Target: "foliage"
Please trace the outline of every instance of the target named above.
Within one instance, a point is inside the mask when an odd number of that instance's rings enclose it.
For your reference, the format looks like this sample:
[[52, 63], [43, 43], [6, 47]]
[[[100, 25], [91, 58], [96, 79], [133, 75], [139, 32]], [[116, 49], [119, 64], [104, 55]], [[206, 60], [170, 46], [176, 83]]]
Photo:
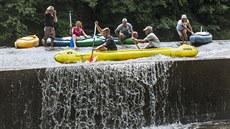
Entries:
[[88, 6], [92, 8], [96, 8], [95, 7], [97, 4], [97, 0], [82, 0], [82, 2], [84, 2], [88, 3]]
[[[0, 18], [0, 24], [1, 32], [3, 32], [1, 36], [0, 34], [0, 41], [8, 41], [8, 39], [12, 39], [18, 36], [22, 36], [28, 34], [28, 29], [32, 23], [36, 22], [36, 10], [34, 7], [33, 9], [34, 1], [30, 0], [27, 0], [30, 2], [28, 2], [24, 0], [14, 0], [16, 1], [11, 1], [4, 3], [0, 6], [0, 10], [4, 10], [0, 12], [1, 17]], [[33, 33], [33, 31], [29, 32], [32, 33]]]
[[72, 18], [73, 26], [76, 20], [82, 20], [86, 33], [91, 34], [93, 31], [94, 21], [98, 20], [101, 27], [109, 27], [113, 31], [121, 22], [122, 18], [126, 17], [133, 26], [135, 30], [139, 32], [140, 38], [144, 38], [143, 28], [148, 25], [153, 26], [155, 32], [161, 41], [179, 40], [175, 27], [182, 14], [186, 14], [190, 21], [195, 32], [200, 30], [201, 25], [204, 30], [212, 33], [215, 39], [221, 39], [230, 38], [229, 34], [230, 22], [230, 3], [225, 0], [176, 0], [178, 1], [170, 0], [145, 0], [144, 2], [139, 0], [62, 0], [49, 0], [51, 1], [43, 0], [2, 0], [0, 6], [0, 31], [2, 32], [0, 36], [0, 45], [12, 46], [14, 41], [18, 38], [24, 36], [34, 34], [38, 35], [41, 39], [43, 37], [44, 19], [44, 12], [49, 5], [54, 6], [57, 11], [58, 22], [55, 27], [57, 36], [69, 36], [69, 11], [73, 12]]

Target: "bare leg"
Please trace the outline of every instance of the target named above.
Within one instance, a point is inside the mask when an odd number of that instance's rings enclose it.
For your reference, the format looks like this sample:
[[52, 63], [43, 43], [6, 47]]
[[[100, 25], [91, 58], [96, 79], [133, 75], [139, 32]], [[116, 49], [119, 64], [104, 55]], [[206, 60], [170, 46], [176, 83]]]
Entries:
[[182, 41], [183, 44], [184, 42], [184, 37], [181, 31], [178, 31], [179, 36]]
[[43, 46], [46, 47], [47, 47], [47, 40], [49, 36], [49, 29], [46, 27], [44, 27], [44, 39], [42, 40], [43, 42]]
[[122, 46], [124, 45], [123, 42], [124, 36], [123, 35], [119, 35], [119, 40]]
[[54, 49], [54, 38], [51, 38], [51, 49]]
[[43, 39], [42, 42], [43, 40], [43, 46], [46, 47], [47, 47], [47, 39]]
[[105, 45], [103, 44], [99, 46], [94, 49], [94, 50], [99, 51], [103, 51], [107, 50], [107, 48], [103, 46]]
[[187, 33], [187, 30], [183, 30], [184, 40], [185, 42], [186, 40], [186, 44], [188, 39]]
[[74, 44], [74, 48], [77, 48], [76, 41], [76, 36], [72, 36]]
[[98, 49], [98, 51], [106, 51], [108, 49], [105, 47], [101, 47], [103, 48]]

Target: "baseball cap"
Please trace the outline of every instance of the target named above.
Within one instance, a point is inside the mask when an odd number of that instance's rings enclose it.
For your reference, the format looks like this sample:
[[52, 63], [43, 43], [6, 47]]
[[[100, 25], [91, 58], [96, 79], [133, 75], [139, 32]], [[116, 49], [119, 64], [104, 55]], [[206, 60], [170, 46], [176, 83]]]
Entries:
[[149, 30], [152, 31], [152, 27], [150, 26], [146, 26], [144, 30], [143, 28], [143, 31]]
[[184, 13], [181, 17], [181, 19], [186, 18], [187, 20], [187, 17]]
[[128, 19], [124, 18], [123, 17], [122, 22], [127, 22], [127, 20]]

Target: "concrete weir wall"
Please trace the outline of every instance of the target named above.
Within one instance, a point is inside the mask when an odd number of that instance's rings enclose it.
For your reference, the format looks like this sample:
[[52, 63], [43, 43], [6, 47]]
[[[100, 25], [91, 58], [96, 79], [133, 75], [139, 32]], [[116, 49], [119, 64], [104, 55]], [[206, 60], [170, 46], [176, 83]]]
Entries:
[[0, 128], [3, 129], [20, 129], [39, 128], [41, 112], [41, 104], [42, 92], [41, 85], [39, 82], [38, 78], [38, 74], [41, 70], [43, 74], [45, 70], [35, 69], [31, 69], [29, 70], [20, 70], [4, 71], [0, 71]]
[[[198, 121], [204, 121], [218, 119], [225, 119], [230, 117], [230, 59], [216, 59], [214, 60], [173, 61], [166, 72], [164, 78], [158, 79], [153, 86], [148, 86], [149, 80], [147, 79], [136, 79], [145, 75], [141, 75], [144, 71], [139, 71], [140, 76], [136, 75], [128, 84], [133, 85], [134, 91], [138, 91], [137, 94], [138, 98], [132, 97], [124, 99], [128, 101], [131, 99], [137, 101], [142, 106], [136, 105], [132, 105], [132, 103], [137, 103], [131, 101], [121, 109], [124, 110], [129, 111], [130, 107], [140, 107], [139, 109], [135, 108], [134, 112], [130, 111], [130, 116], [143, 117], [137, 122], [131, 121], [127, 121], [128, 124], [120, 122], [117, 123], [104, 116], [96, 111], [93, 111], [94, 117], [92, 118], [95, 123], [91, 123], [92, 127], [97, 128], [107, 127], [124, 128], [128, 127], [137, 128], [154, 124], [157, 125], [181, 121], [183, 123], [188, 123]], [[74, 111], [75, 115], [72, 115], [74, 108], [64, 117], [62, 112], [67, 112], [68, 107], [75, 108], [80, 108], [76, 106], [81, 104], [76, 100], [72, 102], [78, 95], [74, 94], [76, 91], [71, 92], [71, 102], [65, 101], [64, 103], [64, 95], [56, 102], [63, 101], [61, 104], [72, 105], [65, 108], [60, 108], [65, 111], [58, 110], [58, 112], [51, 113], [50, 107], [47, 107], [48, 103], [52, 103], [52, 99], [48, 98], [49, 101], [43, 101], [48, 97], [43, 95], [48, 95], [48, 93], [44, 93], [44, 80], [53, 81], [51, 85], [56, 92], [54, 83], [62, 78], [58, 77], [50, 80], [48, 78], [53, 76], [47, 76], [47, 69], [36, 69], [16, 70], [0, 71], [0, 129], [13, 129], [50, 128], [61, 127], [66, 128], [70, 126], [75, 127], [80, 127], [76, 121], [82, 118], [71, 118], [74, 117], [79, 117], [81, 116]], [[115, 92], [118, 91], [120, 96], [130, 94], [134, 95], [129, 92], [124, 94], [123, 91], [119, 91], [119, 85], [115, 85], [111, 88], [118, 87]], [[95, 106], [94, 110], [101, 110], [103, 104], [107, 104], [103, 101], [97, 104], [100, 105], [100, 107]], [[119, 107], [117, 111], [114, 110], [110, 112], [112, 114], [107, 115], [113, 117], [112, 113], [118, 113], [114, 115], [119, 119]], [[115, 78], [122, 82], [122, 78], [125, 79], [129, 78], [122, 74]], [[81, 84], [67, 84], [67, 82], [60, 82], [66, 85], [71, 85], [75, 88]], [[156, 65], [156, 72], [164, 71], [166, 69], [160, 70], [161, 65]], [[86, 75], [88, 71], [86, 67], [81, 67], [81, 72], [87, 71], [85, 73]], [[97, 76], [103, 77], [104, 71], [100, 73], [93, 73]], [[88, 95], [99, 92], [102, 94], [104, 93], [96, 90]], [[109, 123], [112, 124], [119, 124], [115, 126], [105, 125]], [[94, 101], [103, 99], [98, 96]], [[64, 67], [64, 72], [63, 75], [67, 74]], [[115, 90], [111, 89], [110, 94]], [[62, 75], [62, 70], [58, 73]], [[112, 105], [116, 108], [116, 103]], [[112, 82], [115, 84], [119, 84], [121, 83]], [[107, 87], [105, 82], [103, 86]], [[114, 96], [110, 96], [112, 101], [113, 97]], [[153, 69], [152, 66], [148, 70]], [[148, 76], [152, 76], [150, 72]], [[85, 104], [88, 100], [84, 100]], [[124, 119], [123, 115], [120, 119]], [[109, 122], [105, 122], [106, 118]], [[133, 127], [135, 123], [139, 123]], [[158, 77], [160, 75], [154, 74]], [[58, 106], [54, 108], [57, 110]], [[53, 115], [52, 118], [48, 116]], [[91, 84], [87, 84], [89, 87]], [[120, 105], [121, 107], [124, 102]], [[109, 69], [113, 70], [114, 68]]]

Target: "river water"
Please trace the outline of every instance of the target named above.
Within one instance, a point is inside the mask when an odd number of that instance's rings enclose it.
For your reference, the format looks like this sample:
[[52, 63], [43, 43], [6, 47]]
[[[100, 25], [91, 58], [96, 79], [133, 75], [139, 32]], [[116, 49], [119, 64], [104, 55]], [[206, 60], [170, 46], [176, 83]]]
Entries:
[[[33, 48], [27, 49], [20, 49], [1, 47], [0, 50], [1, 57], [0, 58], [1, 62], [0, 63], [0, 70], [5, 71], [5, 70], [24, 69], [47, 68], [70, 66], [92, 65], [114, 64], [118, 64], [138, 62], [166, 61], [170, 60], [174, 61], [183, 60], [203, 60], [210, 59], [225, 58], [230, 59], [230, 41], [226, 40], [222, 41], [215, 41], [212, 43], [204, 45], [197, 47], [199, 54], [195, 57], [187, 58], [169, 57], [161, 55], [145, 58], [135, 59], [124, 61], [105, 61], [89, 63], [90, 62], [82, 62], [71, 64], [61, 64], [55, 61], [53, 57], [59, 51], [69, 49], [68, 47], [63, 47], [57, 48], [53, 51], [47, 51], [42, 47]], [[192, 123], [186, 124], [176, 123], [168, 125], [154, 126], [142, 128], [145, 129], [201, 129], [226, 129], [230, 128], [230, 120], [226, 120], [224, 121], [212, 121], [196, 123]], [[177, 42], [163, 42], [161, 47], [171, 47], [175, 48], [178, 47]], [[131, 45], [126, 48], [122, 48], [121, 46], [118, 46], [118, 49], [137, 49], [135, 45]], [[79, 48], [78, 52], [79, 51], [90, 51], [92, 47], [87, 47], [85, 48]], [[143, 47], [146, 45], [144, 44], [138, 46]]]

